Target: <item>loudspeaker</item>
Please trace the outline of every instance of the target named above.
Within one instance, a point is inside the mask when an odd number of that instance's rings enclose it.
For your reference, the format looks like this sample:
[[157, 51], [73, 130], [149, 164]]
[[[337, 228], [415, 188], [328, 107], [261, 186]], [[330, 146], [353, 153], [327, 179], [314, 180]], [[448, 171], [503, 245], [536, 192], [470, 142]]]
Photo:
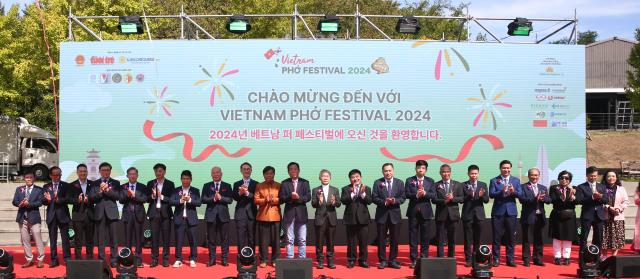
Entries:
[[71, 260], [67, 262], [66, 272], [68, 279], [109, 279], [113, 278], [113, 274], [107, 261], [93, 260]]
[[276, 279], [288, 279], [292, 278], [301, 279], [312, 279], [312, 265], [313, 263], [311, 258], [306, 258], [302, 259], [276, 259]]
[[456, 262], [455, 258], [422, 258], [418, 261], [414, 271], [414, 275], [419, 279], [435, 278], [436, 279], [456, 279]]
[[612, 256], [601, 262], [599, 268], [601, 272], [602, 276], [607, 277], [617, 278], [632, 277], [640, 277], [640, 256]]

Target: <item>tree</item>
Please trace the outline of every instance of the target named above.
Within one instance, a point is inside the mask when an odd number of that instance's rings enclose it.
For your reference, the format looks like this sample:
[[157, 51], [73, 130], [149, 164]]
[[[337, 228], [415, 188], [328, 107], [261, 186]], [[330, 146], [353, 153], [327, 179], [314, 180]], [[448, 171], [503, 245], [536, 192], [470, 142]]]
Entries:
[[[597, 31], [588, 30], [584, 32], [578, 32], [577, 40], [577, 44], [580, 45], [587, 45], [596, 42], [598, 35]], [[562, 37], [564, 38], [551, 42], [551, 44], [570, 44], [571, 42], [569, 38], [567, 37]]]
[[[632, 49], [629, 57], [627, 61], [634, 70], [627, 71], [627, 86], [625, 89], [626, 93], [634, 108], [638, 111], [640, 111], [640, 43], [636, 43]], [[636, 41], [640, 42], [640, 27], [635, 29], [635, 37]]]

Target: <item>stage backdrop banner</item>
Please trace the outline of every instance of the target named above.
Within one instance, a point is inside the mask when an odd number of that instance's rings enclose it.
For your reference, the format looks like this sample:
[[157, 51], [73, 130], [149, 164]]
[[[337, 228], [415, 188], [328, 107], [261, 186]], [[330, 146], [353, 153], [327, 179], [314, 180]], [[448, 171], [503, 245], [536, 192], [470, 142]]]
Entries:
[[246, 161], [253, 165], [253, 178], [262, 182], [262, 169], [268, 165], [275, 167], [277, 180], [288, 178], [286, 164], [294, 160], [301, 165], [301, 177], [308, 179], [313, 187], [320, 185], [318, 177], [321, 168], [332, 172], [332, 185], [339, 187], [348, 184], [347, 172], [355, 168], [362, 170], [364, 184], [371, 186], [381, 175], [381, 165], [386, 162], [394, 163], [396, 177], [403, 180], [414, 174], [414, 161], [424, 158], [429, 164], [427, 175], [439, 181], [438, 167], [443, 164], [451, 164], [455, 181], [467, 181], [467, 166], [474, 163], [480, 167], [481, 180], [487, 181], [499, 173], [498, 163], [505, 158], [513, 162], [512, 174], [526, 181], [527, 168], [538, 167], [542, 172], [542, 183], [548, 186], [562, 169], [574, 173], [574, 184], [583, 181], [585, 170], [585, 132], [584, 47], [568, 45], [485, 44], [432, 42], [239, 40], [165, 41], [62, 42], [60, 60], [60, 124], [61, 164], [67, 179], [74, 179], [75, 164], [83, 162], [88, 164], [91, 179], [98, 177], [97, 165], [105, 160], [113, 165], [113, 177], [124, 180], [127, 168], [134, 166], [140, 170], [140, 181], [154, 178], [152, 166], [160, 161], [168, 166], [167, 177], [179, 185], [179, 173], [186, 168], [194, 173], [193, 186], [198, 187], [211, 180], [210, 170], [214, 165], [223, 168], [223, 180], [231, 183], [240, 179], [240, 164]]

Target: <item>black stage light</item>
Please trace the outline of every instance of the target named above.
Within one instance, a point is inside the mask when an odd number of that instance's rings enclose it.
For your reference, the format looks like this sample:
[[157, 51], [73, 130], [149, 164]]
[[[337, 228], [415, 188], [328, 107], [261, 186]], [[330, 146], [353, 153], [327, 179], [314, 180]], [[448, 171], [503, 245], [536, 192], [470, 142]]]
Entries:
[[120, 16], [119, 19], [119, 23], [118, 27], [122, 34], [142, 34], [144, 33], [143, 28], [142, 19], [141, 17], [137, 15], [132, 15], [134, 16]]
[[600, 250], [598, 246], [594, 245], [589, 245], [579, 252], [579, 268], [577, 272], [579, 278], [596, 278], [600, 277], [600, 272], [599, 268], [600, 262]]
[[0, 248], [0, 279], [12, 279], [16, 278], [16, 276], [14, 272], [13, 274], [14, 269], [13, 262], [13, 258], [11, 254], [9, 254], [9, 252], [5, 250]]
[[406, 16], [399, 18], [395, 28], [396, 32], [404, 34], [418, 34], [421, 28], [419, 24], [418, 19], [412, 16]]
[[254, 250], [250, 247], [244, 246], [239, 252], [237, 256], [237, 268], [238, 274], [237, 279], [257, 279], [257, 262]]
[[116, 279], [134, 279], [138, 278], [137, 273], [136, 257], [128, 247], [124, 247], [119, 250], [117, 262], [117, 268], [118, 275], [117, 273]]
[[150, 248], [152, 243], [152, 231], [149, 229], [145, 229], [143, 233], [143, 247], [146, 248]]
[[480, 245], [474, 253], [473, 257], [472, 274], [472, 278], [491, 278], [493, 274], [491, 270], [492, 268], [492, 255], [490, 247], [487, 245]]
[[226, 25], [226, 29], [231, 33], [238, 34], [242, 34], [250, 31], [251, 29], [251, 25], [248, 19], [243, 15], [234, 15], [229, 18], [229, 19]]
[[318, 31], [320, 31], [324, 33], [335, 33], [339, 31], [340, 31], [340, 29], [339, 18], [334, 14], [326, 14], [324, 18], [319, 21], [317, 27]]
[[508, 28], [508, 35], [513, 36], [529, 36], [530, 32], [533, 30], [532, 26], [532, 22], [525, 18], [516, 18], [513, 22], [509, 23]]

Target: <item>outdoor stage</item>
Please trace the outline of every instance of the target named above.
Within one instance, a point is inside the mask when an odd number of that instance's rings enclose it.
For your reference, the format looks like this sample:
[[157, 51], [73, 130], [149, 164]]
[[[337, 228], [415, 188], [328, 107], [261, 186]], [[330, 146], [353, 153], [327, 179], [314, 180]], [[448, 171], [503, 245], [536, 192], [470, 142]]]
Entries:
[[[357, 266], [351, 269], [346, 268], [346, 246], [340, 246], [336, 247], [337, 268], [333, 270], [326, 268], [320, 270], [316, 268], [314, 260], [313, 279], [325, 274], [326, 278], [359, 278], [359, 276], [367, 276], [367, 279], [376, 278], [413, 278], [413, 269], [408, 268], [409, 260], [408, 256], [409, 250], [408, 245], [400, 245], [398, 259], [402, 264], [402, 269], [395, 269], [387, 268], [383, 270], [377, 269], [376, 247], [370, 246], [369, 251], [370, 269], [365, 269]], [[145, 267], [138, 270], [138, 275], [142, 277], [169, 278], [222, 278], [230, 276], [235, 277], [237, 273], [236, 268], [236, 248], [231, 247], [230, 266], [222, 267], [219, 263], [219, 259], [216, 266], [206, 268], [206, 263], [208, 259], [207, 248], [198, 248], [198, 268], [191, 268], [186, 265], [180, 268], [166, 267], [159, 266], [153, 269], [148, 267], [150, 260], [150, 250], [145, 248], [143, 254]], [[509, 267], [503, 264], [499, 267], [493, 269], [494, 278], [575, 278], [578, 266], [577, 259], [577, 246], [573, 246], [570, 266], [557, 266], [553, 264], [552, 247], [548, 244], [544, 250], [544, 267], [536, 266], [524, 267], [520, 258], [521, 246], [516, 246], [516, 261], [517, 267]], [[41, 277], [53, 278], [65, 276], [66, 266], [62, 265], [52, 269], [48, 268], [49, 258], [48, 248], [45, 268], [38, 269], [34, 266], [26, 269], [20, 267], [25, 261], [21, 247], [11, 247], [6, 249], [14, 255], [15, 272], [18, 278]], [[464, 276], [470, 274], [471, 268], [464, 267], [463, 245], [456, 246], [457, 272], [458, 276]], [[258, 269], [258, 279], [267, 278], [268, 274], [275, 276], [275, 269], [270, 266]], [[315, 249], [312, 245], [307, 250], [307, 256], [315, 259]], [[632, 255], [631, 251], [626, 249], [620, 251], [620, 255]], [[430, 246], [430, 256], [435, 256], [435, 246]], [[188, 249], [183, 249], [184, 255], [188, 259]], [[170, 258], [173, 265], [173, 253]], [[504, 257], [500, 263], [505, 262]], [[116, 273], [113, 268], [114, 276]], [[57, 254], [61, 255], [61, 251]]]

